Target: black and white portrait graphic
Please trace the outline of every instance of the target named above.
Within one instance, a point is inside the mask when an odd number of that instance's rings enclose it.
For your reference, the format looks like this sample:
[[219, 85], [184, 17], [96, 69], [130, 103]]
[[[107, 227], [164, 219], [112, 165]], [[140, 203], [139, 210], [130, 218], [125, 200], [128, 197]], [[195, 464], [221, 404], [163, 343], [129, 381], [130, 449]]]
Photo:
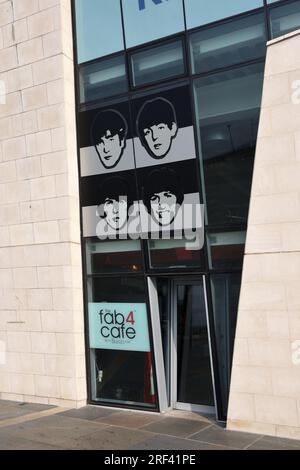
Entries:
[[87, 109], [79, 113], [80, 177], [83, 237], [89, 237], [127, 239], [145, 238], [162, 234], [166, 235], [170, 231], [177, 234], [180, 230], [191, 229], [200, 225], [188, 211], [195, 212], [200, 203], [194, 126], [191, 105], [191, 92], [189, 86], [182, 85], [171, 88], [160, 88], [159, 92], [153, 89], [146, 93], [139, 93], [104, 107]]
[[112, 169], [118, 164], [126, 147], [126, 140], [128, 129], [128, 125], [121, 113], [113, 109], [107, 109], [109, 110], [102, 111], [97, 114], [92, 125], [91, 134], [91, 139], [102, 164], [106, 169]]
[[144, 203], [149, 213], [157, 224], [163, 227], [171, 225], [176, 217], [178, 211], [182, 204], [184, 199], [184, 195], [179, 178], [174, 170], [166, 168], [156, 169], [150, 173], [146, 181], [144, 199]]
[[178, 131], [178, 127], [175, 109], [171, 102], [166, 99], [161, 97], [157, 97], [144, 103], [138, 114], [136, 123], [138, 135], [143, 146], [152, 157], [156, 159], [163, 159], [169, 152]]
[[169, 89], [165, 89], [158, 92], [151, 91], [148, 95], [134, 97], [131, 102], [132, 118], [134, 125], [131, 127], [135, 130], [134, 143], [136, 167], [141, 168], [152, 167], [160, 165], [165, 165], [188, 160], [196, 159], [195, 138], [191, 105], [191, 97], [189, 87], [185, 85]]
[[122, 229], [128, 220], [129, 211], [133, 203], [132, 195], [126, 180], [120, 177], [110, 177], [100, 186], [99, 197], [99, 204], [97, 210], [97, 214], [100, 218], [105, 221], [108, 226], [115, 231], [118, 231]]

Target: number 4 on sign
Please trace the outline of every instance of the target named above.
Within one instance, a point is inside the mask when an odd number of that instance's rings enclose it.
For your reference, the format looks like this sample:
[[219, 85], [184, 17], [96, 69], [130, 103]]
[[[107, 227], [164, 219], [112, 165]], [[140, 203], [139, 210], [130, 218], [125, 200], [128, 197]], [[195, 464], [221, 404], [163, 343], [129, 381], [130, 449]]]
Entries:
[[135, 312], [131, 311], [128, 316], [126, 320], [127, 323], [131, 323], [133, 326], [135, 323], [134, 317], [134, 313]]
[[[141, 10], [145, 10], [146, 8], [146, 0], [138, 0], [139, 4], [139, 8], [140, 12]], [[156, 5], [163, 3], [163, 0], [152, 0], [152, 2]], [[149, 1], [151, 0], [147, 0]]]

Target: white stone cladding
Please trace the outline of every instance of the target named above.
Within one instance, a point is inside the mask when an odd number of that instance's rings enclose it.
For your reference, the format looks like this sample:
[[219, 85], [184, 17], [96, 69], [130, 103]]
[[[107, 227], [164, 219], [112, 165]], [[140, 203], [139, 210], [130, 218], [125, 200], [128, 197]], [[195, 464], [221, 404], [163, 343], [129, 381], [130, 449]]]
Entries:
[[300, 52], [300, 30], [272, 41], [268, 44], [261, 115], [255, 161], [248, 230], [234, 354], [228, 420], [228, 428], [283, 437], [300, 439]]
[[86, 403], [86, 384], [81, 253], [74, 84], [73, 59], [73, 43], [70, 0], [0, 0], [0, 83], [5, 86], [6, 96], [1, 95], [0, 114], [0, 399], [46, 403], [64, 406], [80, 406]]

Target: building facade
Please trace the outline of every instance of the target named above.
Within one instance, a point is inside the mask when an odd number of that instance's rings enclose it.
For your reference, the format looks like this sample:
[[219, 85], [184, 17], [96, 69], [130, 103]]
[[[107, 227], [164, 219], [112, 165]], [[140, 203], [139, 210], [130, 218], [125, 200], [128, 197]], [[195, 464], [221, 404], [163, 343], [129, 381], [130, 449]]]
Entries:
[[86, 403], [159, 412], [172, 408], [212, 413], [232, 429], [300, 438], [299, 309], [299, 195], [300, 69], [299, 56], [300, 0], [211, 1], [195, 0], [15, 0], [0, 2], [0, 78], [4, 95], [0, 110], [0, 190], [1, 194], [0, 259], [0, 398], [80, 407]]

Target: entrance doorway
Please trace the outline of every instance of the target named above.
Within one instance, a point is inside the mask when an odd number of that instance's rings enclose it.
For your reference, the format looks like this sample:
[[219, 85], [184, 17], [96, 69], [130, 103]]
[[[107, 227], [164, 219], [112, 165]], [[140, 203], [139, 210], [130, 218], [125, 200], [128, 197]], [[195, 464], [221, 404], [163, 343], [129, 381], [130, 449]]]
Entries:
[[214, 413], [215, 409], [215, 399], [209, 325], [204, 276], [193, 280], [157, 278], [157, 285], [162, 335], [162, 339], [169, 406], [175, 409]]

